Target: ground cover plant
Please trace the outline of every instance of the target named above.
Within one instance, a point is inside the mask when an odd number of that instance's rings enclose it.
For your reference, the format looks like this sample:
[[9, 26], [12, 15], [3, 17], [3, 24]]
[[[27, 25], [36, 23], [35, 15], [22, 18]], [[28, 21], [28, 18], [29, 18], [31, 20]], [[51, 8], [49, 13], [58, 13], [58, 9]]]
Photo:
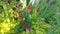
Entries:
[[60, 0], [0, 0], [0, 34], [60, 34]]

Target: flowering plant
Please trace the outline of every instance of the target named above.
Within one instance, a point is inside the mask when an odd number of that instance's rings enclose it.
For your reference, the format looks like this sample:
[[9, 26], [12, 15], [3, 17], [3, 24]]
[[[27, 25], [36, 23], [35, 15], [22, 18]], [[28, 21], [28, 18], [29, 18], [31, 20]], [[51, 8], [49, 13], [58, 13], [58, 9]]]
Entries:
[[29, 0], [0, 0], [0, 34], [47, 34], [45, 33], [50, 34], [58, 34], [56, 33], [60, 34], [60, 30], [58, 29], [60, 29], [59, 25], [60, 27], [59, 23], [60, 25], [59, 21], [60, 23], [60, 14], [59, 16], [60, 12], [59, 14], [60, 9], [60, 5], [58, 4], [60, 4], [60, 0], [33, 0], [35, 1]]

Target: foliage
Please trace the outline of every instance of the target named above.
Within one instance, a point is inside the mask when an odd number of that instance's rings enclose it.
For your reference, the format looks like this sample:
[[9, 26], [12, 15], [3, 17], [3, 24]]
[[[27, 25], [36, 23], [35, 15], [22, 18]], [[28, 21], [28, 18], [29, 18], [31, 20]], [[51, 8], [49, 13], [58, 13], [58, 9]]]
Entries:
[[[29, 1], [25, 0], [24, 2], [23, 0], [23, 4], [21, 1], [17, 0], [0, 0], [0, 34], [60, 34], [60, 24], [59, 26], [60, 22], [59, 24], [60, 20], [60, 7], [59, 3], [60, 5], [60, 0], [39, 0], [41, 1], [37, 0], [39, 1], [38, 5], [36, 0], [35, 2], [34, 0], [34, 4], [32, 1], [33, 0], [30, 0], [30, 4]], [[33, 4], [32, 6], [32, 2]], [[28, 5], [28, 3], [29, 3], [29, 4]]]

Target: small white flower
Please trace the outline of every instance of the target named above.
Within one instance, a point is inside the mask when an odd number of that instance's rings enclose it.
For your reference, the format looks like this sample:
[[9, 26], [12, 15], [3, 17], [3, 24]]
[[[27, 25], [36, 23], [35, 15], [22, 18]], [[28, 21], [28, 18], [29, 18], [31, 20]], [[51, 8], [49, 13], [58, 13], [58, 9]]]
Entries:
[[42, 20], [37, 21], [41, 24], [42, 24]]
[[29, 15], [30, 17], [31, 19], [31, 15]]
[[25, 2], [23, 1], [25, 0], [20, 0], [21, 3]]
[[7, 21], [10, 22], [10, 20], [11, 19], [7, 18]]
[[37, 0], [35, 2], [37, 6], [39, 4], [41, 0]]
[[35, 0], [32, 0], [32, 6], [35, 2]]

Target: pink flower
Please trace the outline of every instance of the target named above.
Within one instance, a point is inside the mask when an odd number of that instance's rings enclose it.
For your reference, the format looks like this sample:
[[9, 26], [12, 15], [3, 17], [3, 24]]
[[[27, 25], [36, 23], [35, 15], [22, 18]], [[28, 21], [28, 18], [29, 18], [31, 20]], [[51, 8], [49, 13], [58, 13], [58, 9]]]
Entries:
[[14, 13], [14, 17], [17, 17], [17, 15], [18, 14]]
[[28, 11], [29, 13], [32, 9], [32, 5], [29, 5], [28, 7]]
[[22, 26], [24, 26], [24, 22], [22, 22]]
[[27, 23], [26, 28], [27, 31], [29, 29], [29, 25]]
[[20, 13], [19, 18], [20, 19], [22, 19], [22, 13]]
[[27, 23], [26, 27], [26, 31], [28, 31], [28, 33], [31, 29]]

